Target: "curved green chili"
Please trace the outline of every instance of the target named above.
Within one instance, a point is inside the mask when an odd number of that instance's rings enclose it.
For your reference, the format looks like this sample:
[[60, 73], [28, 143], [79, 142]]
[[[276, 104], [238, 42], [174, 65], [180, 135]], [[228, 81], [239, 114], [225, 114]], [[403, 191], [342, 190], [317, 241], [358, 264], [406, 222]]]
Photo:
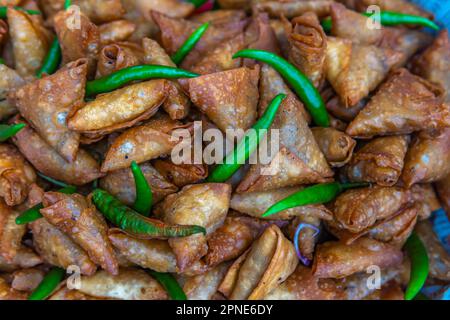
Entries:
[[43, 179], [51, 183], [61, 187], [64, 188], [73, 187], [68, 184], [58, 180], [54, 179], [39, 172], [37, 172], [37, 175]]
[[293, 65], [289, 63], [289, 62], [273, 53], [261, 50], [248, 49], [244, 49], [233, 55], [233, 59], [239, 57], [259, 60], [271, 66], [283, 76], [289, 83], [306, 106], [312, 117], [316, 125], [324, 127], [329, 127], [330, 123], [329, 117], [323, 100], [320, 94], [308, 78]]
[[63, 279], [65, 274], [65, 270], [61, 268], [55, 267], [50, 270], [43, 279], [36, 289], [32, 292], [28, 298], [28, 300], [44, 300], [56, 289]]
[[186, 295], [181, 287], [174, 277], [169, 273], [164, 273], [158, 272], [151, 270], [149, 270], [150, 275], [154, 277], [164, 288], [168, 293], [172, 300], [187, 300], [187, 299]]
[[405, 300], [412, 300], [419, 292], [423, 286], [428, 276], [429, 270], [429, 260], [427, 252], [425, 247], [420, 238], [417, 234], [413, 232], [408, 239], [405, 244], [405, 248], [411, 261], [411, 266], [410, 279], [404, 296]]
[[0, 124], [0, 142], [3, 142], [12, 137], [16, 134], [26, 126], [26, 124], [22, 123], [17, 123], [19, 124], [8, 125]]
[[[40, 214], [40, 209], [44, 209], [42, 203], [40, 203], [25, 211], [15, 219], [16, 224], [20, 225], [32, 222], [39, 219], [43, 217], [41, 213]], [[70, 185], [66, 187], [58, 190], [58, 192], [69, 194], [75, 193], [76, 191], [76, 187]]]
[[133, 209], [145, 216], [149, 216], [152, 205], [152, 200], [153, 198], [151, 189], [141, 169], [138, 164], [134, 161], [132, 161], [131, 166], [131, 170], [135, 181], [136, 197], [133, 207]]
[[209, 0], [187, 0], [187, 2], [191, 3], [197, 8], [201, 7], [202, 5], [208, 1]]
[[363, 183], [346, 183], [333, 182], [329, 183], [317, 184], [303, 189], [281, 200], [270, 207], [261, 217], [266, 217], [268, 216], [290, 208], [307, 205], [325, 203], [334, 199], [340, 193], [350, 188], [365, 187], [369, 185], [369, 183], [361, 182]]
[[49, 75], [54, 73], [57, 69], [61, 61], [61, 50], [58, 39], [59, 38], [55, 37], [46, 56], [40, 69], [36, 72], [36, 76], [37, 78], [41, 78], [44, 73]]
[[146, 80], [156, 78], [172, 79], [181, 78], [192, 78], [200, 75], [181, 69], [167, 66], [155, 65], [138, 65], [119, 70], [101, 78], [87, 82], [86, 87], [86, 96], [89, 96], [112, 91], [132, 81], [139, 80]]
[[171, 58], [173, 62], [177, 65], [181, 63], [182, 61], [190, 51], [194, 48], [197, 43], [201, 38], [208, 28], [210, 24], [209, 22], [203, 24], [194, 31], [187, 39], [177, 51], [173, 54]]
[[222, 164], [218, 165], [207, 178], [207, 182], [223, 182], [229, 179], [246, 161], [257, 148], [260, 141], [267, 132], [267, 130], [271, 125], [280, 106], [283, 100], [287, 96], [284, 94], [278, 94], [271, 102], [260, 119], [256, 122], [252, 128], [256, 131], [256, 134], [250, 134], [254, 132], [247, 132], [234, 150], [225, 157]]
[[65, 0], [64, 7], [65, 11], [66, 10], [71, 6], [71, 0]]
[[[385, 26], [408, 25], [418, 25], [430, 28], [434, 30], [440, 30], [439, 26], [434, 22], [427, 18], [421, 16], [415, 15], [405, 14], [396, 12], [388, 11], [380, 11], [380, 23]], [[322, 26], [325, 32], [331, 32], [332, 26], [332, 19], [329, 17], [321, 21]], [[364, 12], [363, 15], [369, 18], [377, 13], [368, 13]]]
[[[18, 10], [23, 11], [30, 15], [40, 15], [41, 13], [40, 11], [34, 10], [27, 10], [21, 7], [15, 6], [14, 5], [14, 9]], [[8, 6], [0, 6], [0, 18], [2, 19], [6, 19], [7, 17], [7, 12]]]
[[95, 189], [92, 193], [92, 200], [97, 208], [107, 219], [120, 228], [125, 231], [136, 236], [147, 237], [182, 237], [200, 233], [207, 233], [204, 227], [193, 225], [168, 225], [158, 220], [145, 217], [128, 207], [124, 205], [114, 197], [105, 191], [100, 189]]

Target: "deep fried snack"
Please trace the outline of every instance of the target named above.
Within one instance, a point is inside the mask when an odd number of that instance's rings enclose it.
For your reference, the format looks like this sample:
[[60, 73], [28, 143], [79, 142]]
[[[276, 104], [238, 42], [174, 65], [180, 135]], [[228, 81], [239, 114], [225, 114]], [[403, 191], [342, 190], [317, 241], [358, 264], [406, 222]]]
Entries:
[[392, 186], [396, 184], [402, 172], [404, 164], [404, 160], [408, 147], [409, 137], [405, 135], [400, 135], [396, 136], [380, 137], [370, 141], [355, 153], [349, 164], [345, 168], [346, 174], [350, 181], [360, 182], [363, 181], [372, 182], [382, 186]]
[[47, 263], [66, 269], [70, 266], [74, 265], [79, 267], [81, 274], [88, 275], [94, 274], [97, 268], [95, 264], [84, 250], [60, 230], [51, 224], [45, 219], [45, 218], [41, 218], [29, 224], [33, 234], [33, 243], [36, 250], [39, 254]]
[[334, 218], [340, 227], [355, 233], [363, 230], [371, 226], [378, 220], [391, 217], [407, 204], [411, 203], [412, 199], [410, 191], [397, 187], [385, 187], [376, 186], [366, 188], [352, 189], [343, 193], [336, 198], [333, 205]]
[[34, 76], [35, 72], [39, 69], [46, 55], [49, 45], [49, 40], [43, 25], [26, 13], [10, 7], [7, 11], [7, 16], [9, 28], [9, 32], [13, 49], [15, 69], [21, 77]]
[[144, 125], [133, 127], [124, 132], [115, 139], [107, 152], [101, 168], [101, 172], [106, 172], [129, 167], [133, 160], [139, 163], [159, 157], [169, 155], [171, 150], [180, 142], [172, 136], [172, 132], [178, 129], [188, 129], [192, 127], [192, 124], [183, 124], [177, 121], [169, 119], [167, 116], [152, 119]]
[[[78, 12], [75, 10], [64, 10], [59, 12], [55, 15], [54, 20], [55, 30], [61, 47], [63, 64], [83, 58], [86, 58], [88, 62], [88, 75], [93, 75], [95, 71], [96, 61], [100, 43], [98, 27], [93, 23], [89, 19], [83, 12]], [[74, 27], [74, 23], [79, 23], [79, 27]]]
[[399, 69], [391, 73], [391, 74], [386, 82], [381, 85], [379, 89], [366, 106], [350, 124], [345, 132], [351, 136], [363, 138], [370, 138], [377, 135], [407, 134], [416, 131], [422, 130], [439, 129], [445, 127], [450, 126], [450, 105], [443, 103], [443, 89], [423, 79], [412, 74], [407, 69]]
[[354, 149], [356, 145], [356, 141], [344, 133], [340, 131], [333, 128], [325, 128], [317, 127], [312, 129], [312, 133], [320, 148], [328, 162], [332, 167], [340, 167], [344, 165], [349, 162], [352, 157]]
[[[40, 172], [55, 179], [64, 181], [70, 184], [78, 185], [82, 185], [97, 179], [103, 175], [100, 171], [99, 165], [95, 159], [88, 153], [80, 148], [78, 151], [77, 156], [74, 162], [70, 163], [63, 158], [49, 145], [28, 125], [15, 135], [12, 140], [27, 160]], [[21, 119], [17, 117], [12, 121], [15, 123], [26, 123]]]
[[45, 192], [43, 202], [44, 208], [40, 210], [41, 214], [52, 224], [62, 231], [87, 252], [91, 260], [113, 275], [118, 275], [118, 264], [114, 254], [113, 248], [108, 239], [107, 231], [108, 227], [103, 217], [92, 204], [89, 204], [85, 197], [79, 194], [75, 194], [69, 195], [56, 192]]
[[32, 82], [18, 89], [14, 95], [15, 104], [23, 117], [27, 120], [40, 136], [44, 140], [60, 154], [65, 159], [69, 162], [73, 162], [76, 158], [78, 150], [80, 137], [78, 133], [70, 130], [67, 125], [67, 120], [74, 111], [84, 104], [84, 100], [87, 71], [87, 63], [86, 59], [81, 59], [68, 64], [54, 74]]
[[231, 300], [242, 299], [256, 300], [264, 298], [268, 294], [293, 273], [298, 263], [298, 259], [292, 244], [282, 233], [276, 225], [272, 225], [265, 230], [258, 240], [255, 241], [250, 249], [234, 262], [227, 273], [218, 290]]
[[368, 238], [361, 238], [349, 245], [339, 242], [327, 242], [317, 246], [313, 267], [313, 275], [320, 278], [342, 278], [358, 272], [366, 271], [367, 268], [373, 265], [376, 265], [381, 268], [386, 268], [399, 265], [403, 259], [403, 254], [400, 249], [390, 245]]
[[434, 83], [440, 84], [446, 90], [446, 101], [450, 102], [450, 44], [448, 30], [444, 29], [439, 34], [431, 46], [426, 49], [414, 62], [413, 67], [413, 72]]
[[210, 120], [220, 129], [224, 132], [228, 129], [239, 129], [246, 130], [255, 122], [256, 118], [257, 105], [259, 96], [258, 90], [259, 68], [250, 69], [246, 67], [215, 73], [193, 78], [187, 80], [187, 90], [194, 105], [207, 115]]
[[0, 146], [0, 197], [2, 197], [8, 206], [13, 206], [21, 204], [28, 195], [31, 184], [36, 180], [36, 176], [34, 170], [15, 147], [11, 145], [2, 143]]
[[[207, 235], [211, 233], [222, 225], [224, 221], [229, 208], [231, 188], [228, 184], [220, 183], [206, 183], [202, 184], [190, 185], [184, 187], [178, 193], [169, 195], [160, 204], [158, 209], [164, 222], [171, 224], [190, 225], [194, 224], [205, 227]], [[169, 239], [169, 244], [175, 253], [179, 270], [183, 271], [207, 253], [207, 241], [205, 235], [201, 234], [196, 234], [188, 237], [175, 238]]]
[[406, 155], [404, 168], [401, 179], [407, 187], [409, 187], [416, 183], [427, 183], [436, 181], [444, 178], [450, 171], [450, 148], [449, 144], [450, 134], [450, 127], [442, 130], [428, 132], [424, 131], [417, 134], [410, 147]]
[[325, 62], [327, 42], [327, 38], [316, 15], [312, 12], [308, 12], [293, 19], [288, 26], [287, 34], [290, 45], [289, 60], [310, 79], [316, 88], [320, 88], [322, 86], [325, 76]]

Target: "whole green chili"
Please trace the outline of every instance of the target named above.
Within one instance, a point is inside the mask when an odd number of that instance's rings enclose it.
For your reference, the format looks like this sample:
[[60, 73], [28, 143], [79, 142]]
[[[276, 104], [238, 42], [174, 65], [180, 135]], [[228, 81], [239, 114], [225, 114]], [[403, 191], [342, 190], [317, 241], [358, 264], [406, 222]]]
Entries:
[[86, 87], [86, 96], [89, 96], [112, 91], [132, 81], [139, 80], [146, 80], [156, 78], [172, 79], [181, 78], [192, 78], [200, 75], [181, 69], [167, 66], [155, 65], [138, 65], [119, 70], [101, 78], [87, 82]]
[[55, 267], [50, 270], [43, 279], [36, 289], [32, 292], [28, 298], [28, 300], [44, 300], [56, 289], [63, 279], [65, 274], [65, 270], [61, 268]]
[[130, 208], [124, 205], [114, 197], [103, 190], [99, 189], [95, 189], [92, 193], [92, 201], [100, 212], [110, 221], [121, 229], [138, 237], [182, 237], [200, 233], [207, 233], [204, 227], [193, 225], [168, 225], [159, 220], [147, 218]]
[[19, 124], [8, 125], [0, 124], [0, 142], [3, 142], [10, 138], [16, 134], [26, 126], [26, 124], [22, 123], [17, 123]]
[[[18, 10], [23, 11], [30, 15], [37, 15], [41, 14], [41, 12], [36, 10], [27, 10], [21, 7], [15, 6], [14, 5], [14, 9]], [[0, 18], [2, 19], [6, 19], [7, 17], [7, 12], [8, 6], [0, 6]]]
[[[408, 25], [418, 25], [430, 28], [434, 30], [439, 30], [440, 28], [436, 23], [429, 19], [421, 16], [415, 15], [405, 14], [396, 12], [388, 11], [380, 11], [380, 23], [385, 26]], [[322, 26], [325, 32], [331, 32], [332, 26], [332, 19], [329, 17], [321, 21]], [[364, 12], [363, 15], [370, 17], [377, 14]]]
[[5, 62], [3, 58], [0, 58], [0, 64], [5, 64]]
[[197, 8], [201, 7], [202, 5], [208, 1], [209, 0], [187, 0], [187, 2], [191, 3]]
[[140, 213], [145, 216], [149, 216], [152, 205], [152, 200], [153, 198], [151, 189], [139, 165], [134, 161], [132, 161], [131, 166], [131, 170], [135, 181], [136, 197], [133, 208]]
[[[15, 219], [16, 224], [20, 225], [32, 222], [39, 219], [43, 217], [41, 213], [40, 214], [40, 209], [44, 209], [42, 203], [40, 203], [25, 211]], [[59, 192], [67, 194], [72, 194], [76, 191], [76, 187], [72, 186], [68, 186], [66, 187], [58, 190], [58, 193]]]
[[187, 300], [187, 299], [186, 295], [174, 277], [169, 273], [164, 273], [158, 272], [151, 270], [149, 270], [150, 275], [154, 277], [164, 288], [168, 293], [172, 300]]
[[407, 252], [411, 262], [411, 266], [410, 279], [404, 296], [405, 300], [412, 300], [419, 292], [423, 286], [428, 276], [429, 270], [429, 260], [427, 252], [425, 247], [420, 238], [417, 234], [413, 232], [408, 239], [405, 244], [405, 248]]
[[266, 210], [262, 217], [266, 217], [284, 210], [300, 206], [324, 203], [331, 201], [340, 193], [350, 188], [365, 187], [370, 184], [364, 182], [360, 183], [347, 183], [331, 182], [329, 183], [317, 184], [303, 189], [279, 201]]
[[209, 22], [203, 24], [194, 31], [187, 39], [177, 51], [173, 54], [171, 58], [173, 62], [177, 65], [181, 63], [182, 61], [190, 51], [194, 48], [196, 44], [201, 38], [208, 28], [210, 24]]
[[61, 61], [61, 50], [58, 39], [59, 38], [55, 37], [45, 58], [42, 65], [38, 71], [36, 72], [36, 76], [37, 78], [41, 78], [44, 73], [49, 75], [55, 72], [57, 69]]
[[223, 182], [229, 179], [246, 161], [257, 148], [260, 141], [267, 132], [267, 130], [271, 125], [280, 106], [283, 100], [287, 96], [284, 94], [278, 94], [271, 102], [260, 119], [256, 122], [252, 128], [256, 131], [255, 134], [250, 134], [254, 131], [247, 132], [234, 150], [225, 157], [222, 164], [218, 165], [207, 178], [207, 182]]
[[43, 179], [51, 183], [61, 187], [63, 188], [72, 187], [66, 183], [63, 182], [52, 178], [43, 174], [39, 172], [37, 172], [37, 175]]
[[316, 125], [324, 127], [329, 127], [330, 123], [329, 117], [323, 100], [320, 94], [309, 79], [294, 66], [284, 59], [273, 53], [261, 50], [248, 49], [244, 49], [233, 55], [233, 59], [239, 57], [259, 60], [271, 66], [283, 76], [287, 80], [301, 100], [303, 101], [311, 115]]

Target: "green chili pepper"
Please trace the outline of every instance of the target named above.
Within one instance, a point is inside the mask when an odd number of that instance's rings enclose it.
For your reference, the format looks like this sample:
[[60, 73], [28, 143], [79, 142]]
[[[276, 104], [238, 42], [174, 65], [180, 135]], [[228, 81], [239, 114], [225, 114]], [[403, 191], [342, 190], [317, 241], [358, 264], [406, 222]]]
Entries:
[[[14, 9], [18, 10], [23, 11], [30, 15], [40, 15], [41, 13], [40, 11], [34, 10], [25, 10], [24, 8], [16, 6], [14, 6]], [[0, 18], [2, 19], [6, 19], [7, 17], [7, 12], [8, 6], [0, 6]]]
[[3, 58], [0, 58], [0, 64], [5, 64], [5, 62]]
[[55, 267], [50, 270], [43, 279], [36, 289], [32, 292], [28, 298], [28, 300], [44, 300], [56, 289], [63, 279], [65, 274], [65, 270], [61, 268]]
[[320, 94], [308, 78], [293, 65], [289, 63], [289, 62], [273, 53], [261, 50], [245, 49], [234, 54], [233, 58], [237, 58], [239, 57], [259, 60], [271, 66], [283, 76], [289, 83], [308, 109], [316, 125], [324, 127], [329, 127], [330, 123], [329, 117], [322, 98]]
[[346, 183], [333, 182], [329, 183], [317, 184], [303, 189], [281, 200], [270, 207], [261, 217], [266, 217], [284, 210], [300, 206], [324, 203], [331, 201], [340, 193], [350, 188], [365, 187], [369, 185], [369, 183], [361, 182], [363, 183]]
[[411, 261], [411, 267], [410, 278], [405, 294], [405, 300], [412, 300], [419, 292], [423, 286], [428, 276], [429, 270], [429, 260], [427, 252], [425, 247], [419, 236], [413, 232], [408, 239], [405, 244], [405, 248]]
[[152, 205], [152, 200], [153, 198], [151, 189], [141, 169], [138, 164], [134, 161], [132, 161], [131, 165], [131, 169], [135, 181], [136, 197], [133, 208], [140, 213], [145, 216], [149, 216]]
[[209, 0], [187, 0], [187, 2], [191, 3], [197, 8], [201, 7], [202, 5], [208, 1]]
[[71, 0], [65, 0], [64, 7], [65, 11], [66, 10], [71, 6]]
[[[427, 18], [420, 16], [400, 13], [396, 12], [386, 11], [381, 11], [380, 14], [380, 23], [385, 26], [408, 25], [418, 25], [430, 28], [434, 30], [440, 30], [439, 26], [434, 22]], [[329, 17], [321, 21], [321, 23], [323, 28], [325, 32], [331, 32], [332, 24], [332, 19]], [[363, 16], [370, 17], [377, 14], [374, 13], [368, 13], [364, 12]]]
[[36, 76], [37, 78], [41, 78], [44, 73], [49, 75], [54, 73], [57, 69], [61, 61], [61, 50], [58, 39], [59, 38], [55, 37], [46, 56], [40, 69], [37, 71]]
[[124, 205], [114, 197], [101, 189], [95, 189], [92, 193], [92, 201], [100, 212], [111, 222], [123, 230], [138, 237], [182, 237], [200, 233], [207, 233], [204, 227], [192, 225], [176, 225], [174, 226], [168, 225], [158, 220], [145, 217], [128, 207]]
[[[15, 219], [16, 224], [20, 225], [32, 222], [39, 219], [43, 217], [41, 213], [40, 214], [40, 209], [44, 209], [42, 203], [40, 203], [25, 211], [19, 216]], [[76, 187], [70, 185], [66, 187], [58, 190], [58, 192], [64, 193], [67, 194], [72, 194], [76, 191]]]
[[149, 270], [149, 272], [165, 289], [169, 294], [172, 300], [187, 300], [186, 294], [184, 292], [174, 277], [169, 273], [164, 273], [158, 272], [151, 270]]
[[210, 23], [208, 22], [203, 24], [195, 30], [175, 53], [171, 58], [176, 65], [180, 64], [182, 61], [190, 51], [194, 48], [196, 44], [201, 38], [208, 28]]
[[87, 82], [86, 87], [86, 96], [89, 96], [112, 91], [132, 81], [139, 80], [146, 80], [156, 78], [172, 79], [179, 78], [192, 78], [200, 75], [181, 69], [167, 66], [155, 65], [139, 65], [122, 69], [112, 73], [111, 74], [101, 78]]
[[247, 132], [233, 151], [226, 156], [222, 164], [218, 165], [208, 177], [207, 182], [223, 182], [229, 179], [246, 161], [257, 148], [260, 141], [267, 132], [267, 130], [271, 125], [280, 106], [283, 100], [287, 96], [284, 94], [278, 94], [271, 102], [260, 119], [256, 122], [252, 128], [256, 131], [256, 134], [250, 134], [254, 131]]
[[47, 181], [51, 183], [61, 187], [64, 188], [73, 187], [68, 184], [57, 180], [47, 176], [39, 172], [37, 172], [37, 175]]
[[13, 136], [21, 130], [27, 125], [23, 123], [17, 123], [19, 124], [8, 125], [0, 124], [0, 142], [4, 142], [5, 141]]

